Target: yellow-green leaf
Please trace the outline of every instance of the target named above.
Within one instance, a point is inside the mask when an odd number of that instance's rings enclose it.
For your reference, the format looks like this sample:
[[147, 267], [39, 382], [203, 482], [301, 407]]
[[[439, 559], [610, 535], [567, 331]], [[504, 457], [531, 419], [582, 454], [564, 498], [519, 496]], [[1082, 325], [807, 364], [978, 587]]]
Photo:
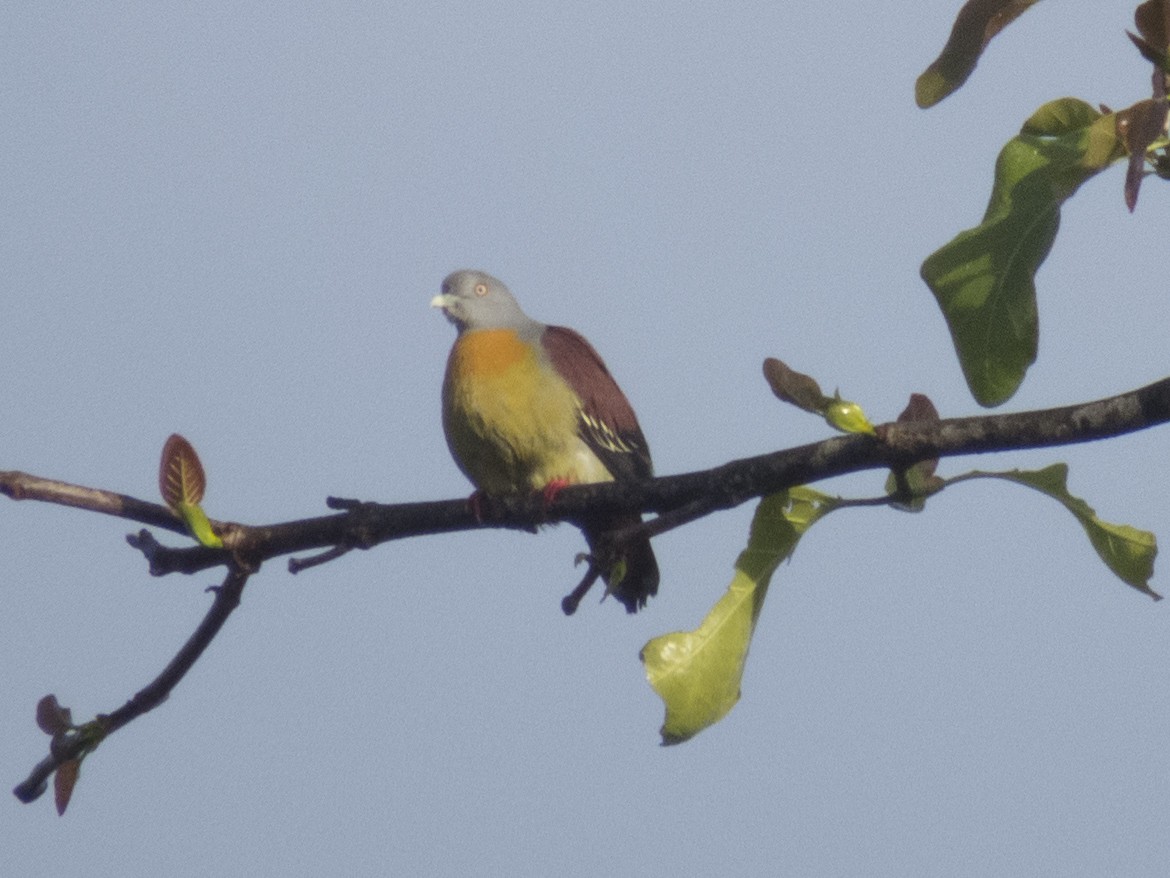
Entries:
[[827, 423], [834, 428], [846, 433], [860, 433], [874, 435], [876, 430], [868, 420], [862, 408], [856, 403], [842, 399], [838, 395], [828, 402], [823, 414]]
[[753, 518], [748, 545], [739, 556], [730, 586], [696, 630], [659, 636], [646, 644], [641, 653], [648, 681], [665, 703], [666, 717], [661, 732], [664, 744], [679, 744], [723, 718], [739, 699], [742, 675], [752, 634], [772, 576], [779, 563], [791, 555], [800, 537], [814, 522], [837, 506], [835, 499], [803, 486], [762, 499]]
[[996, 478], [1008, 480], [1033, 488], [1057, 500], [1074, 515], [1085, 531], [1094, 549], [1102, 560], [1117, 577], [1139, 591], [1157, 600], [1162, 597], [1147, 585], [1152, 575], [1157, 551], [1156, 538], [1153, 533], [1125, 525], [1114, 524], [1102, 521], [1086, 501], [1069, 493], [1067, 486], [1068, 466], [1060, 463], [1035, 471], [984, 472], [976, 471], [959, 478]]
[[199, 543], [210, 548], [223, 548], [223, 541], [215, 532], [206, 514], [198, 504], [187, 503], [181, 502], [176, 510], [187, 526], [189, 531]]

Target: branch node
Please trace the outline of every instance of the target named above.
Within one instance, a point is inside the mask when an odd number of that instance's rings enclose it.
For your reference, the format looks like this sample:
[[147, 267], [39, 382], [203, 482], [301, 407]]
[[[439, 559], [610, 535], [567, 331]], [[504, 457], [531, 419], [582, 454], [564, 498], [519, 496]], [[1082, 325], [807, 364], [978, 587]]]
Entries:
[[127, 534], [126, 539], [128, 544], [142, 553], [148, 562], [150, 574], [154, 576], [162, 575], [162, 570], [157, 564], [157, 553], [165, 547], [154, 538], [152, 533], [144, 528], [136, 534]]

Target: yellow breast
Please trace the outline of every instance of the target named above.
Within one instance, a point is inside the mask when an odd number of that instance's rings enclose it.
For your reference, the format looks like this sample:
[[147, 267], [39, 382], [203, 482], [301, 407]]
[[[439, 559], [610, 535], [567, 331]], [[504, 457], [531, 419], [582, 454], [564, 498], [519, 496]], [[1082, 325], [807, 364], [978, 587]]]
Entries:
[[578, 436], [579, 399], [534, 347], [510, 330], [475, 330], [461, 333], [449, 357], [443, 391], [443, 421], [449, 447], [457, 463], [477, 487], [491, 493], [544, 488], [550, 481], [588, 482], [609, 480], [610, 474]]

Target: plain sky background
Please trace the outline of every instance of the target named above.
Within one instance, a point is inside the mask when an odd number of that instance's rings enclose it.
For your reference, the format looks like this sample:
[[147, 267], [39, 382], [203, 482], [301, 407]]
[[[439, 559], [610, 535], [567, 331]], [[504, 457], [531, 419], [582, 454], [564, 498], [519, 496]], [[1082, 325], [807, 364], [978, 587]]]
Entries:
[[[1069, 95], [1122, 107], [1149, 95], [1149, 69], [1125, 39], [1134, 3], [1041, 3], [997, 39], [966, 88], [929, 113], [913, 106], [913, 79], [937, 55], [960, 3], [384, 4], [9, 5], [0, 44], [0, 466], [155, 499], [158, 454], [171, 431], [191, 439], [208, 470], [210, 516], [259, 524], [323, 514], [328, 494], [389, 502], [464, 497], [470, 489], [444, 447], [437, 395], [453, 330], [427, 303], [451, 269], [483, 267], [509, 284], [531, 316], [579, 328], [600, 350], [636, 407], [662, 475], [824, 438], [824, 424], [773, 400], [759, 368], [776, 355], [889, 421], [914, 391], [928, 393], [945, 416], [975, 414], [942, 320], [917, 271], [922, 258], [983, 215], [997, 149], [1043, 101]], [[573, 528], [449, 535], [386, 545], [292, 577], [274, 560], [248, 584], [242, 607], [167, 704], [108, 740], [85, 764], [70, 810], [0, 801], [0, 858], [8, 875], [774, 875], [795, 876], [1164, 875], [1170, 866], [1170, 605], [1153, 603], [1111, 577], [1065, 510], [1010, 484], [970, 483], [946, 492], [918, 516], [876, 509], [843, 511], [819, 523], [776, 577], [754, 641], [740, 704], [725, 721], [679, 748], [658, 747], [662, 709], [636, 657], [651, 636], [696, 625], [725, 588], [751, 518], [751, 504], [657, 539], [663, 589], [637, 618], [590, 598], [570, 620], [559, 609], [583, 541]], [[64, 508], [0, 499], [0, 778], [8, 790], [46, 753], [33, 705], [51, 691], [81, 719], [115, 708], [159, 671], [203, 615], [218, 573], [155, 580], [122, 538], [132, 524]], [[1089, 182], [1067, 207], [1055, 249], [1040, 275], [1041, 357], [1005, 411], [1069, 404], [1135, 388], [1167, 374], [1166, 187], [1150, 181], [1130, 217], [1119, 167]], [[943, 462], [943, 472], [1070, 463], [1070, 486], [1104, 517], [1170, 535], [1165, 429], [1090, 446]], [[884, 472], [822, 485], [858, 497], [881, 493]]]

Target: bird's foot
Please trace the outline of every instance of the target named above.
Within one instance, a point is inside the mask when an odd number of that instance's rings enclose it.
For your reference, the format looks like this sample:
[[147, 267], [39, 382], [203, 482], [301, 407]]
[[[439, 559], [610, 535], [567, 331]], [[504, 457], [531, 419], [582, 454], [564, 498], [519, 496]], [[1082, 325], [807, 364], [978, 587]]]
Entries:
[[477, 489], [468, 498], [467, 503], [477, 523], [483, 524], [483, 505], [486, 494], [484, 491]]
[[580, 603], [600, 576], [600, 569], [596, 567], [590, 555], [583, 553], [577, 556], [577, 564], [584, 560], [588, 563], [589, 568], [581, 582], [562, 600], [562, 609], [565, 615], [574, 615]]
[[546, 484], [542, 491], [543, 500], [546, 507], [550, 506], [555, 500], [557, 496], [563, 489], [571, 484], [571, 481], [567, 478], [558, 477], [551, 480]]

